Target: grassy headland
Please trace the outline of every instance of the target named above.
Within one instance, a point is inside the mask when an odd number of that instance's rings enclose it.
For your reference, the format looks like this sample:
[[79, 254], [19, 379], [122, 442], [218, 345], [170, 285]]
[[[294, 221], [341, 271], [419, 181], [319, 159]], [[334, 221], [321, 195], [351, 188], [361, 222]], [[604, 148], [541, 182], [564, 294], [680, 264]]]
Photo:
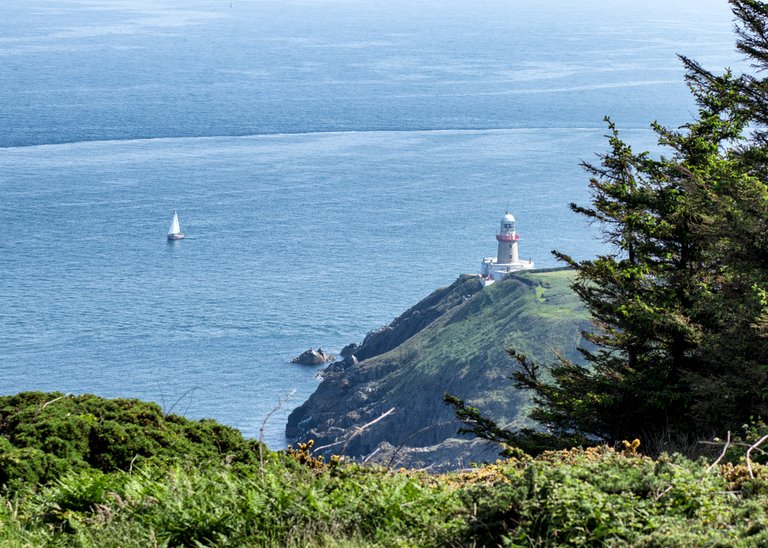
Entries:
[[[519, 272], [481, 290], [478, 277], [462, 276], [449, 287], [434, 292], [393, 322], [389, 329], [377, 332], [377, 347], [386, 350], [368, 357], [355, 366], [337, 370], [331, 368], [311, 398], [291, 414], [287, 430], [289, 439], [299, 442], [314, 438], [319, 446], [334, 444], [327, 453], [343, 448], [348, 456], [365, 457], [378, 449], [383, 461], [413, 467], [432, 466], [441, 469], [462, 467], [471, 460], [495, 459], [499, 450], [456, 439], [461, 424], [442, 400], [445, 393], [455, 394], [506, 425], [525, 426], [529, 397], [509, 380], [514, 367], [504, 349], [513, 348], [543, 363], [554, 361], [558, 353], [575, 360], [580, 359], [581, 330], [588, 326], [588, 315], [570, 286], [574, 272], [565, 268], [544, 271]], [[347, 443], [343, 440], [348, 432], [375, 419], [394, 406], [394, 412]], [[429, 318], [401, 338], [398, 325]], [[396, 344], [389, 344], [388, 336], [395, 337]], [[394, 455], [388, 448], [400, 448]]]

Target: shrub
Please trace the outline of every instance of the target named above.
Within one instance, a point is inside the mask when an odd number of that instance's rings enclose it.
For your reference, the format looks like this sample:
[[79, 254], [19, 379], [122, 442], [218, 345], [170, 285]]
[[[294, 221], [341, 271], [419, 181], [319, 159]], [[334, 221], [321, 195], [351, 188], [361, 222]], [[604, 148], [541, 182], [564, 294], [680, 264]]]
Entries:
[[[0, 496], [0, 545], [144, 546], [153, 545], [360, 546], [531, 545], [764, 545], [768, 540], [768, 469], [754, 462], [751, 475], [743, 463], [711, 467], [709, 463], [666, 454], [656, 459], [636, 454], [631, 442], [622, 453], [606, 447], [546, 452], [535, 458], [523, 455], [464, 473], [437, 475], [364, 466], [333, 458], [328, 462], [311, 457], [309, 445], [281, 453], [265, 451], [263, 464], [258, 458], [258, 445], [243, 439], [236, 431], [209, 421], [189, 421], [176, 417], [163, 417], [156, 406], [128, 400], [115, 403], [92, 396], [62, 399], [45, 406], [55, 395], [20, 395], [12, 404], [0, 397], [0, 474], [7, 489]], [[132, 457], [127, 467], [117, 466], [138, 450], [145, 451], [143, 458]], [[91, 426], [77, 437], [71, 424]], [[53, 441], [36, 437], [42, 432], [58, 433]], [[17, 447], [20, 439], [31, 445]], [[95, 436], [104, 444], [91, 443]]]
[[104, 399], [92, 395], [70, 396], [59, 393], [28, 392], [0, 398], [0, 485], [12, 490], [22, 484], [45, 484], [71, 470], [93, 468], [103, 471], [126, 470], [143, 461], [184, 461], [198, 463], [224, 460], [229, 463], [255, 464], [258, 460], [258, 442], [243, 439], [239, 431], [210, 420], [193, 421], [172, 415], [165, 416], [158, 405], [131, 399]]

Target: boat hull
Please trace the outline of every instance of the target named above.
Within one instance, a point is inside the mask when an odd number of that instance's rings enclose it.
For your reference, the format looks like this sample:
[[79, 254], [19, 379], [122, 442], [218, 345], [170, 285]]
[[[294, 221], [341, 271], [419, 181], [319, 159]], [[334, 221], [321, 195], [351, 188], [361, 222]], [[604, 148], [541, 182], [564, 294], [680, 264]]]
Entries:
[[186, 238], [185, 237], [185, 235], [181, 233], [177, 233], [179, 234], [168, 234], [167, 238], [169, 242], [170, 241], [178, 240]]

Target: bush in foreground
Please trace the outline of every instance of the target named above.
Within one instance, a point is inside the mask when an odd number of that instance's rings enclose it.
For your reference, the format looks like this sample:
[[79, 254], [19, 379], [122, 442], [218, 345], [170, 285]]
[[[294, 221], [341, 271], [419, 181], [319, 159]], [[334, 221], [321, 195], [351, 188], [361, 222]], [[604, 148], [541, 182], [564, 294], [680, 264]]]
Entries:
[[232, 463], [255, 464], [259, 457], [259, 443], [243, 438], [240, 432], [210, 420], [192, 421], [176, 415], [163, 413], [159, 405], [134, 399], [106, 399], [91, 395], [74, 396], [57, 393], [26, 392], [12, 396], [0, 397], [0, 485], [12, 490], [30, 484], [42, 484], [74, 470], [97, 469], [102, 471], [127, 470], [146, 461], [173, 461], [182, 458], [189, 462], [202, 463], [220, 460], [225, 457]]
[[[469, 471], [435, 476], [421, 472], [375, 468], [333, 459], [327, 463], [312, 457], [308, 446], [277, 453], [265, 451], [260, 459], [257, 444], [212, 421], [191, 421], [150, 413], [143, 428], [132, 430], [150, 404], [87, 397], [54, 399], [61, 395], [23, 395], [1, 399], [0, 473], [10, 478], [0, 494], [0, 545], [155, 546], [314, 546], [609, 545], [742, 545], [768, 545], [768, 468], [753, 463], [753, 478], [744, 464], [716, 466], [675, 455], [653, 459], [635, 454], [632, 444], [625, 453], [602, 447], [544, 453], [536, 458], [522, 456]], [[115, 439], [105, 445], [91, 445], [90, 440], [101, 435], [100, 424], [110, 422], [109, 433], [123, 430], [155, 440]], [[28, 465], [20, 456], [23, 451], [34, 451], [38, 458]], [[91, 410], [90, 428], [83, 428], [83, 404]], [[49, 433], [56, 433], [61, 442], [47, 443]], [[138, 448], [145, 448], [142, 458], [129, 457]], [[23, 479], [23, 466], [36, 473]], [[45, 468], [46, 462], [57, 462], [56, 468]]]

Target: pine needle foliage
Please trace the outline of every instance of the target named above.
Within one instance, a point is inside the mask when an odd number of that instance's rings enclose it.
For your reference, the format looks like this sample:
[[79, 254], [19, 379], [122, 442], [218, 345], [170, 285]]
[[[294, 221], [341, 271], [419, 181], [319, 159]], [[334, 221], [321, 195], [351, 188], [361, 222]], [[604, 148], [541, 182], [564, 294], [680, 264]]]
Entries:
[[[753, 63], [754, 73], [735, 75], [728, 70], [716, 75], [692, 60], [682, 56], [687, 83], [699, 109], [694, 121], [676, 130], [653, 123], [662, 155], [635, 151], [623, 141], [616, 126], [608, 117], [608, 150], [594, 163], [584, 163], [592, 195], [590, 205], [571, 204], [571, 209], [599, 227], [610, 252], [590, 260], [576, 260], [563, 251], [553, 253], [577, 272], [573, 289], [592, 315], [593, 327], [584, 332], [583, 364], [563, 359], [541, 367], [510, 351], [517, 363], [513, 378], [518, 387], [532, 392], [535, 405], [530, 415], [542, 426], [539, 431], [507, 432], [498, 430], [477, 411], [471, 414], [456, 401], [448, 400], [477, 435], [534, 450], [544, 438], [557, 447], [564, 440], [581, 440], [584, 444], [613, 443], [628, 439], [662, 440], [673, 436], [692, 440], [738, 428], [754, 416], [768, 416], [768, 133], [765, 129], [768, 118], [768, 3], [751, 0], [730, 0], [736, 20], [737, 46]], [[652, 442], [644, 446], [653, 453]]]

